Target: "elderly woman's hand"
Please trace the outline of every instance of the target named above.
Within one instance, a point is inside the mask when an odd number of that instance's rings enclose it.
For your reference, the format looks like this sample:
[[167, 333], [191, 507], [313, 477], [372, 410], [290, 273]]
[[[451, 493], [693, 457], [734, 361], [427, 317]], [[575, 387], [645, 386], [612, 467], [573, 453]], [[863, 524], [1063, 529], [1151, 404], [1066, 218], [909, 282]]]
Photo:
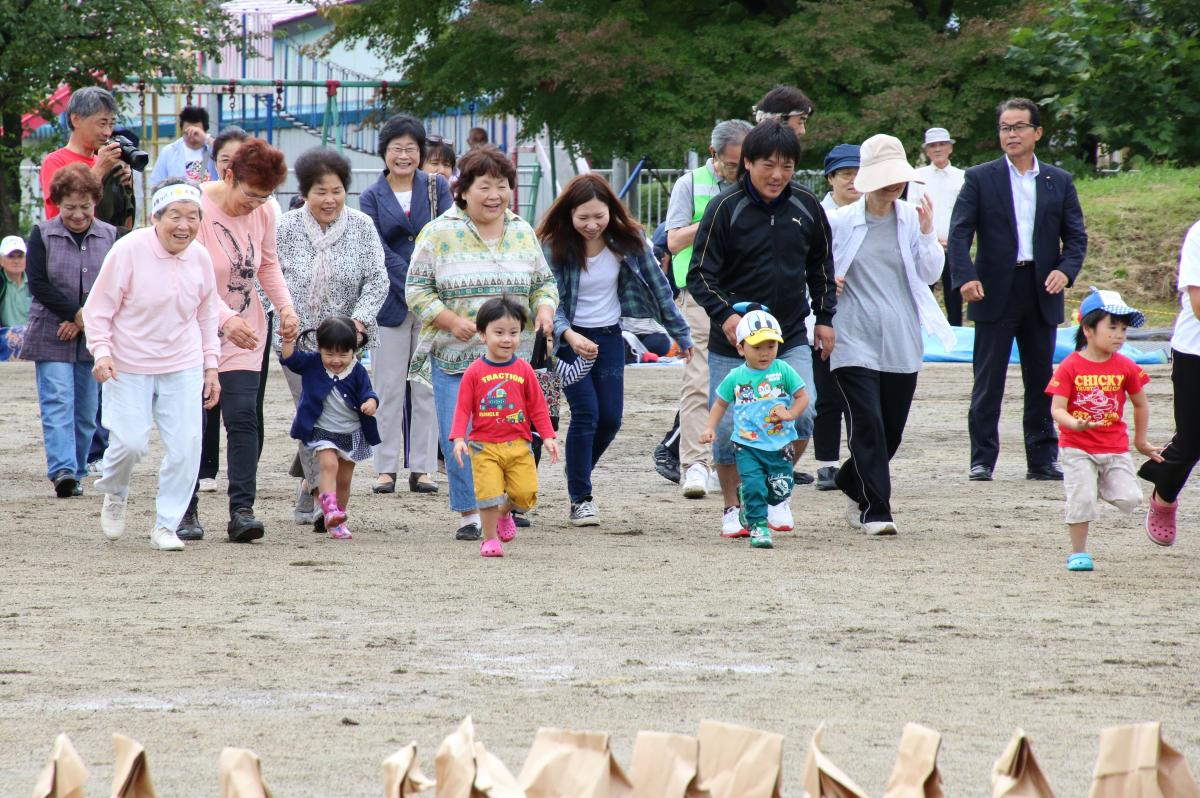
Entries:
[[543, 304], [538, 307], [535, 318], [535, 328], [539, 329], [545, 335], [548, 340], [552, 340], [554, 331], [554, 321], [555, 309], [548, 304]]
[[215, 407], [219, 402], [221, 389], [219, 379], [218, 370], [214, 368], [204, 369], [203, 388], [203, 410], [210, 410]]
[[94, 377], [98, 382], [102, 383], [110, 379], [116, 380], [117, 376], [117, 371], [113, 363], [112, 358], [107, 355], [96, 360], [93, 366], [92, 373]]
[[[232, 316], [221, 329], [223, 335], [236, 346], [243, 349], [251, 350], [258, 347], [258, 339], [250, 325], [239, 316]], [[288, 339], [281, 325], [281, 335], [284, 339]]]
[[70, 321], [65, 321], [60, 323], [57, 333], [57, 337], [62, 341], [69, 341], [79, 336], [81, 332], [81, 327], [74, 322]]
[[925, 235], [933, 233], [933, 204], [928, 194], [923, 194], [920, 203], [917, 208], [917, 212], [920, 232]]

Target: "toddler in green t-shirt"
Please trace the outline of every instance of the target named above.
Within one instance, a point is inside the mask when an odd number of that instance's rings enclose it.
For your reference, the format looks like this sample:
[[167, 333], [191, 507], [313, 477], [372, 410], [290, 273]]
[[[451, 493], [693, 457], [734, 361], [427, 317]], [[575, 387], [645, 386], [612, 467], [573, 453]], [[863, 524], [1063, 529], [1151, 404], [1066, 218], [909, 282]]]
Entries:
[[783, 453], [788, 444], [797, 439], [794, 421], [803, 414], [809, 402], [804, 381], [790, 365], [777, 358], [779, 346], [784, 340], [777, 320], [763, 309], [752, 309], [743, 316], [736, 329], [737, 348], [746, 363], [730, 372], [717, 388], [707, 427], [700, 437], [700, 443], [712, 443], [719, 423], [729, 406], [733, 404], [734, 420], [731, 439], [735, 446], [741, 504], [741, 529], [727, 537], [750, 537], [752, 547], [773, 548], [773, 542], [767, 519], [768, 506], [788, 501], [793, 487], [792, 461]]

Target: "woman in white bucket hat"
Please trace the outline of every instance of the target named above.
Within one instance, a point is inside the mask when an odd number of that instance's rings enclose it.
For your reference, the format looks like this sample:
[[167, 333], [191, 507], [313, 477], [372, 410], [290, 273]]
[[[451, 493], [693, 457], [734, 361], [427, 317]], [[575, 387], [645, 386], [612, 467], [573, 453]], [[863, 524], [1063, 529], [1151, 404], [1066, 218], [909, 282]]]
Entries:
[[831, 356], [832, 375], [845, 404], [850, 456], [838, 471], [837, 485], [849, 498], [847, 517], [851, 525], [875, 536], [898, 532], [892, 514], [889, 463], [900, 444], [923, 359], [922, 328], [939, 337], [947, 347], [954, 345], [954, 335], [927, 286], [941, 275], [945, 257], [934, 230], [932, 201], [926, 196], [918, 207], [899, 199], [908, 183], [920, 180], [908, 162], [900, 140], [880, 133], [862, 142], [855, 186], [862, 198], [829, 214], [835, 270], [841, 294], [834, 322], [839, 344]]

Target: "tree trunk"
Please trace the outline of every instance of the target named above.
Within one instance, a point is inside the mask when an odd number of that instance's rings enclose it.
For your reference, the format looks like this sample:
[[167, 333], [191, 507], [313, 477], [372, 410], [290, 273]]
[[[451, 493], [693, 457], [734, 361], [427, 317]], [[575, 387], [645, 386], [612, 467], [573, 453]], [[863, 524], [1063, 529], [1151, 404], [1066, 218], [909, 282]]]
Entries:
[[21, 117], [19, 113], [6, 112], [0, 115], [0, 125], [4, 129], [0, 139], [0, 235], [19, 234], [21, 199], [20, 164], [23, 158], [22, 143]]

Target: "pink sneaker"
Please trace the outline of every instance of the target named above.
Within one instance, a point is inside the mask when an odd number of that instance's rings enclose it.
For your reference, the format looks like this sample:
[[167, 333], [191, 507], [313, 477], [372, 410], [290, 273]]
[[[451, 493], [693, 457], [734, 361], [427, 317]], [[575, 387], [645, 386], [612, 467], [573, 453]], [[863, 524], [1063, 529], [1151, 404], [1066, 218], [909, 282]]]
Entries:
[[1145, 532], [1153, 543], [1165, 547], [1170, 547], [1175, 542], [1176, 534], [1176, 513], [1178, 506], [1178, 501], [1171, 504], [1164, 503], [1159, 500], [1156, 493], [1152, 491], [1145, 521]]
[[346, 513], [338, 507], [335, 494], [331, 493], [322, 493], [319, 497], [320, 506], [323, 513], [325, 526], [327, 530], [331, 530], [346, 520]]
[[505, 543], [511, 542], [517, 536], [517, 529], [512, 514], [508, 513], [498, 518], [496, 528], [498, 538]]
[[480, 554], [484, 557], [504, 557], [504, 552], [502, 546], [499, 540], [491, 539], [493, 540], [485, 540], [481, 543]]
[[344, 522], [329, 528], [329, 537], [340, 540], [348, 540], [352, 539], [352, 534]]

